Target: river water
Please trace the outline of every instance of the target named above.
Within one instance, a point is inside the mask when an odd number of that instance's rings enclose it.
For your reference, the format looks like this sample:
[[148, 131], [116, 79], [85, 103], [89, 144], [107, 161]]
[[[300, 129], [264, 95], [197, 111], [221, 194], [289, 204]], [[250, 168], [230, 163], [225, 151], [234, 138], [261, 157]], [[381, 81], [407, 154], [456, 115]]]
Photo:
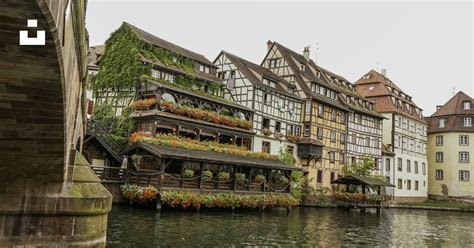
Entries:
[[374, 212], [361, 213], [357, 211], [347, 212], [341, 209], [301, 208], [293, 209], [288, 216], [285, 210], [275, 210], [265, 211], [260, 214], [255, 211], [237, 211], [233, 213], [229, 211], [182, 211], [164, 210], [160, 213], [150, 210], [133, 208], [126, 206], [114, 206], [109, 216], [107, 241], [108, 247], [232, 247], [256, 246], [289, 247], [395, 247], [474, 247], [474, 213], [397, 209], [384, 209], [380, 215]]

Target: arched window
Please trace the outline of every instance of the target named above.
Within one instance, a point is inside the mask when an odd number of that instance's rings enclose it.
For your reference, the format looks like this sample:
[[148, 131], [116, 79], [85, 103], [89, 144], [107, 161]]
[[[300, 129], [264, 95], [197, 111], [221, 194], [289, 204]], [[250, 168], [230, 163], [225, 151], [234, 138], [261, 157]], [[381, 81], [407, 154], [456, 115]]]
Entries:
[[163, 100], [168, 101], [174, 103], [176, 103], [176, 100], [174, 96], [168, 93], [164, 93], [161, 97]]

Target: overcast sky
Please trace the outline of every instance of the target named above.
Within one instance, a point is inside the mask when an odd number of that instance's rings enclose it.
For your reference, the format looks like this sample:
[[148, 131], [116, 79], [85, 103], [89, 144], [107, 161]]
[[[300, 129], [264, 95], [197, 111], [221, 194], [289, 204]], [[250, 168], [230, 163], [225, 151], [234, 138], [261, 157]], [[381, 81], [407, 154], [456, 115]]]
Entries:
[[436, 105], [445, 103], [452, 95], [454, 87], [474, 97], [473, 80], [474, 75], [473, 68], [473, 15], [474, 7], [471, 2], [450, 3], [446, 2], [391, 3], [361, 2], [281, 2], [261, 1], [257, 3], [245, 2], [185, 2], [89, 0], [86, 19], [91, 45], [103, 44], [110, 34], [121, 25], [122, 21], [127, 21], [157, 36], [206, 56], [212, 62], [222, 49], [254, 62], [260, 64], [266, 51], [266, 44], [268, 40], [276, 41], [298, 52], [302, 52], [304, 46], [311, 46], [311, 58], [316, 59], [319, 65], [345, 77], [353, 83], [371, 69], [387, 69], [387, 76], [408, 94], [412, 96], [416, 104], [424, 109], [424, 115], [429, 117], [434, 111]]

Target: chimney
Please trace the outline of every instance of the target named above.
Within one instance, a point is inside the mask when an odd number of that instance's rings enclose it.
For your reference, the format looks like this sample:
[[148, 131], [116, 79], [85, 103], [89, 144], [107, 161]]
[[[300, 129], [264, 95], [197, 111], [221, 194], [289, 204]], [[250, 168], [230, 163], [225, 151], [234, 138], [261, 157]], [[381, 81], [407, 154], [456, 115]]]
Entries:
[[273, 44], [273, 42], [269, 40], [267, 42], [267, 52], [270, 50]]
[[305, 47], [304, 46], [303, 54], [304, 58], [308, 61], [310, 60], [310, 53], [309, 46]]
[[438, 110], [444, 106], [440, 105], [437, 105], [436, 108], [436, 110]]
[[381, 72], [383, 76], [386, 76], [386, 71], [387, 73], [386, 69], [381, 69]]

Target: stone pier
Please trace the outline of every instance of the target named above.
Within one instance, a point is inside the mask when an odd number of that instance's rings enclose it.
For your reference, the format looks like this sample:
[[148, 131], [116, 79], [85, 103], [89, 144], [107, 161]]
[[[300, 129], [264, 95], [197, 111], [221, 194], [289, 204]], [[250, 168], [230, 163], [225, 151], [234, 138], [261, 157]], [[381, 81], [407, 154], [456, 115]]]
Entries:
[[[111, 195], [100, 183], [80, 154], [84, 134], [85, 112], [85, 98], [83, 94], [87, 79], [86, 55], [88, 48], [85, 22], [86, 0], [1, 0], [0, 5], [0, 213], [0, 247], [20, 246], [72, 247], [105, 247], [107, 220], [107, 215], [111, 207]], [[44, 45], [19, 45], [19, 32], [26, 29], [29, 37], [40, 37], [38, 32], [45, 32]], [[36, 20], [31, 27], [26, 26], [30, 19]]]

